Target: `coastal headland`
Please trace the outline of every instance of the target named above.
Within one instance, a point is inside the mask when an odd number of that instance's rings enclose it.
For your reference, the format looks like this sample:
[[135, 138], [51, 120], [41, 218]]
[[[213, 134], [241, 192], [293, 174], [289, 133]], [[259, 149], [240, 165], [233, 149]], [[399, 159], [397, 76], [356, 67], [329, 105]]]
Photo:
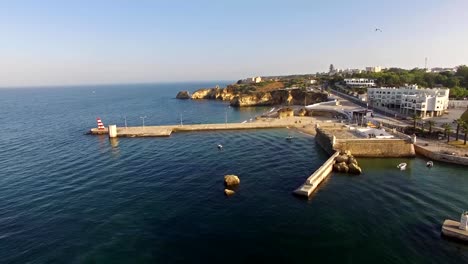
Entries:
[[229, 101], [231, 106], [237, 107], [250, 106], [262, 106], [285, 105], [300, 105], [317, 103], [327, 101], [327, 94], [319, 91], [312, 91], [304, 89], [291, 87], [285, 88], [285, 84], [280, 81], [269, 81], [265, 82], [248, 84], [231, 84], [224, 88], [218, 88], [220, 87], [199, 89], [191, 94], [187, 91], [180, 91], [175, 98], [180, 99], [189, 99], [198, 100], [203, 99]]

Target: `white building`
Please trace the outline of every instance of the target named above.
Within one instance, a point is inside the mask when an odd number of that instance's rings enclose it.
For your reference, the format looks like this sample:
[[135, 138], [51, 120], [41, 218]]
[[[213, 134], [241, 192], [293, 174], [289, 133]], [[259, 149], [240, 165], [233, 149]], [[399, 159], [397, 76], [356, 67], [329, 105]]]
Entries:
[[437, 68], [433, 68], [429, 71], [428, 69], [428, 72], [436, 73], [445, 72], [456, 72], [456, 68], [449, 68], [435, 67]]
[[366, 67], [366, 71], [369, 72], [373, 72], [377, 73], [382, 71], [382, 68], [379, 66], [374, 66], [372, 67]]
[[362, 73], [362, 70], [360, 69], [352, 69], [346, 68], [348, 69], [343, 70], [343, 73], [348, 74], [358, 74]]
[[246, 79], [242, 80], [242, 83], [260, 83], [262, 80], [263, 79], [259, 76], [255, 77], [250, 77]]
[[344, 81], [347, 86], [354, 87], [370, 87], [375, 86], [375, 83], [373, 79], [355, 78], [351, 78], [353, 79], [344, 79]]
[[400, 113], [407, 114], [416, 114], [424, 118], [426, 117], [441, 116], [448, 107], [449, 97], [449, 89], [443, 88], [436, 88], [432, 89], [428, 88], [420, 88], [416, 85], [407, 86], [398, 88], [392, 87], [368, 88], [368, 100], [370, 105], [376, 107], [383, 107], [392, 108], [400, 111]]

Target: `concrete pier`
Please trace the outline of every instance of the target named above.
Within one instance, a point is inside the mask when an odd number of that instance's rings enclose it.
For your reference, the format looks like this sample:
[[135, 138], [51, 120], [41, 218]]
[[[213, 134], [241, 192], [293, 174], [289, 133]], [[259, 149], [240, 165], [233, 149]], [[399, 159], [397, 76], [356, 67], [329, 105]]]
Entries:
[[339, 152], [335, 152], [325, 163], [314, 172], [311, 176], [307, 178], [306, 182], [293, 192], [293, 193], [298, 195], [301, 196], [309, 197], [322, 181], [329, 176], [333, 168], [334, 160], [339, 154]]
[[448, 219], [444, 221], [442, 228], [442, 234], [447, 237], [456, 239], [461, 241], [468, 242], [468, 231], [466, 230], [460, 229], [460, 222]]
[[[205, 124], [183, 125], [156, 126], [134, 127], [116, 127], [116, 134], [112, 133], [112, 135], [119, 137], [169, 137], [173, 132], [196, 131], [230, 130], [256, 129], [277, 128], [285, 128], [289, 126], [294, 126], [295, 122], [262, 121], [257, 122], [245, 123], [210, 124]], [[94, 135], [109, 134], [109, 129], [100, 129], [94, 128], [89, 131], [89, 133]]]

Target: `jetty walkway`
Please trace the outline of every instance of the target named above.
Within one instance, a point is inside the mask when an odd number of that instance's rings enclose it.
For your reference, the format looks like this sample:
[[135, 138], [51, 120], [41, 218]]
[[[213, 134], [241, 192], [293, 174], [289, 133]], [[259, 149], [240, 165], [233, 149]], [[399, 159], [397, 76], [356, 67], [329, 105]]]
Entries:
[[[128, 127], [116, 127], [116, 137], [168, 137], [174, 132], [203, 131], [226, 130], [262, 129], [273, 128], [300, 127], [304, 126], [306, 123], [303, 119], [298, 117], [299, 118], [278, 119], [266, 118], [254, 121], [255, 122], [237, 123], [199, 124], [181, 125], [150, 126]], [[109, 128], [102, 129], [92, 128], [89, 132], [89, 134], [96, 135], [109, 134]]]

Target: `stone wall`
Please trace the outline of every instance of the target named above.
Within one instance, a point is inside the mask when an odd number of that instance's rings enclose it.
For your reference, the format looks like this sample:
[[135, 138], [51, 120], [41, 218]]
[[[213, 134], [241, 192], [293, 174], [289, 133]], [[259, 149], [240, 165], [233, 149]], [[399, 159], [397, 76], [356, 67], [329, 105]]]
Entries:
[[397, 139], [339, 139], [334, 146], [334, 150], [348, 150], [352, 152], [355, 157], [415, 157], [415, 152], [414, 145], [408, 141]]
[[333, 136], [329, 134], [324, 132], [325, 131], [319, 128], [316, 128], [316, 132], [315, 139], [318, 144], [330, 155], [335, 152], [333, 149]]
[[468, 158], [464, 157], [450, 155], [439, 153], [433, 152], [421, 146], [415, 145], [415, 150], [417, 154], [424, 156], [432, 160], [453, 163], [468, 166]]

